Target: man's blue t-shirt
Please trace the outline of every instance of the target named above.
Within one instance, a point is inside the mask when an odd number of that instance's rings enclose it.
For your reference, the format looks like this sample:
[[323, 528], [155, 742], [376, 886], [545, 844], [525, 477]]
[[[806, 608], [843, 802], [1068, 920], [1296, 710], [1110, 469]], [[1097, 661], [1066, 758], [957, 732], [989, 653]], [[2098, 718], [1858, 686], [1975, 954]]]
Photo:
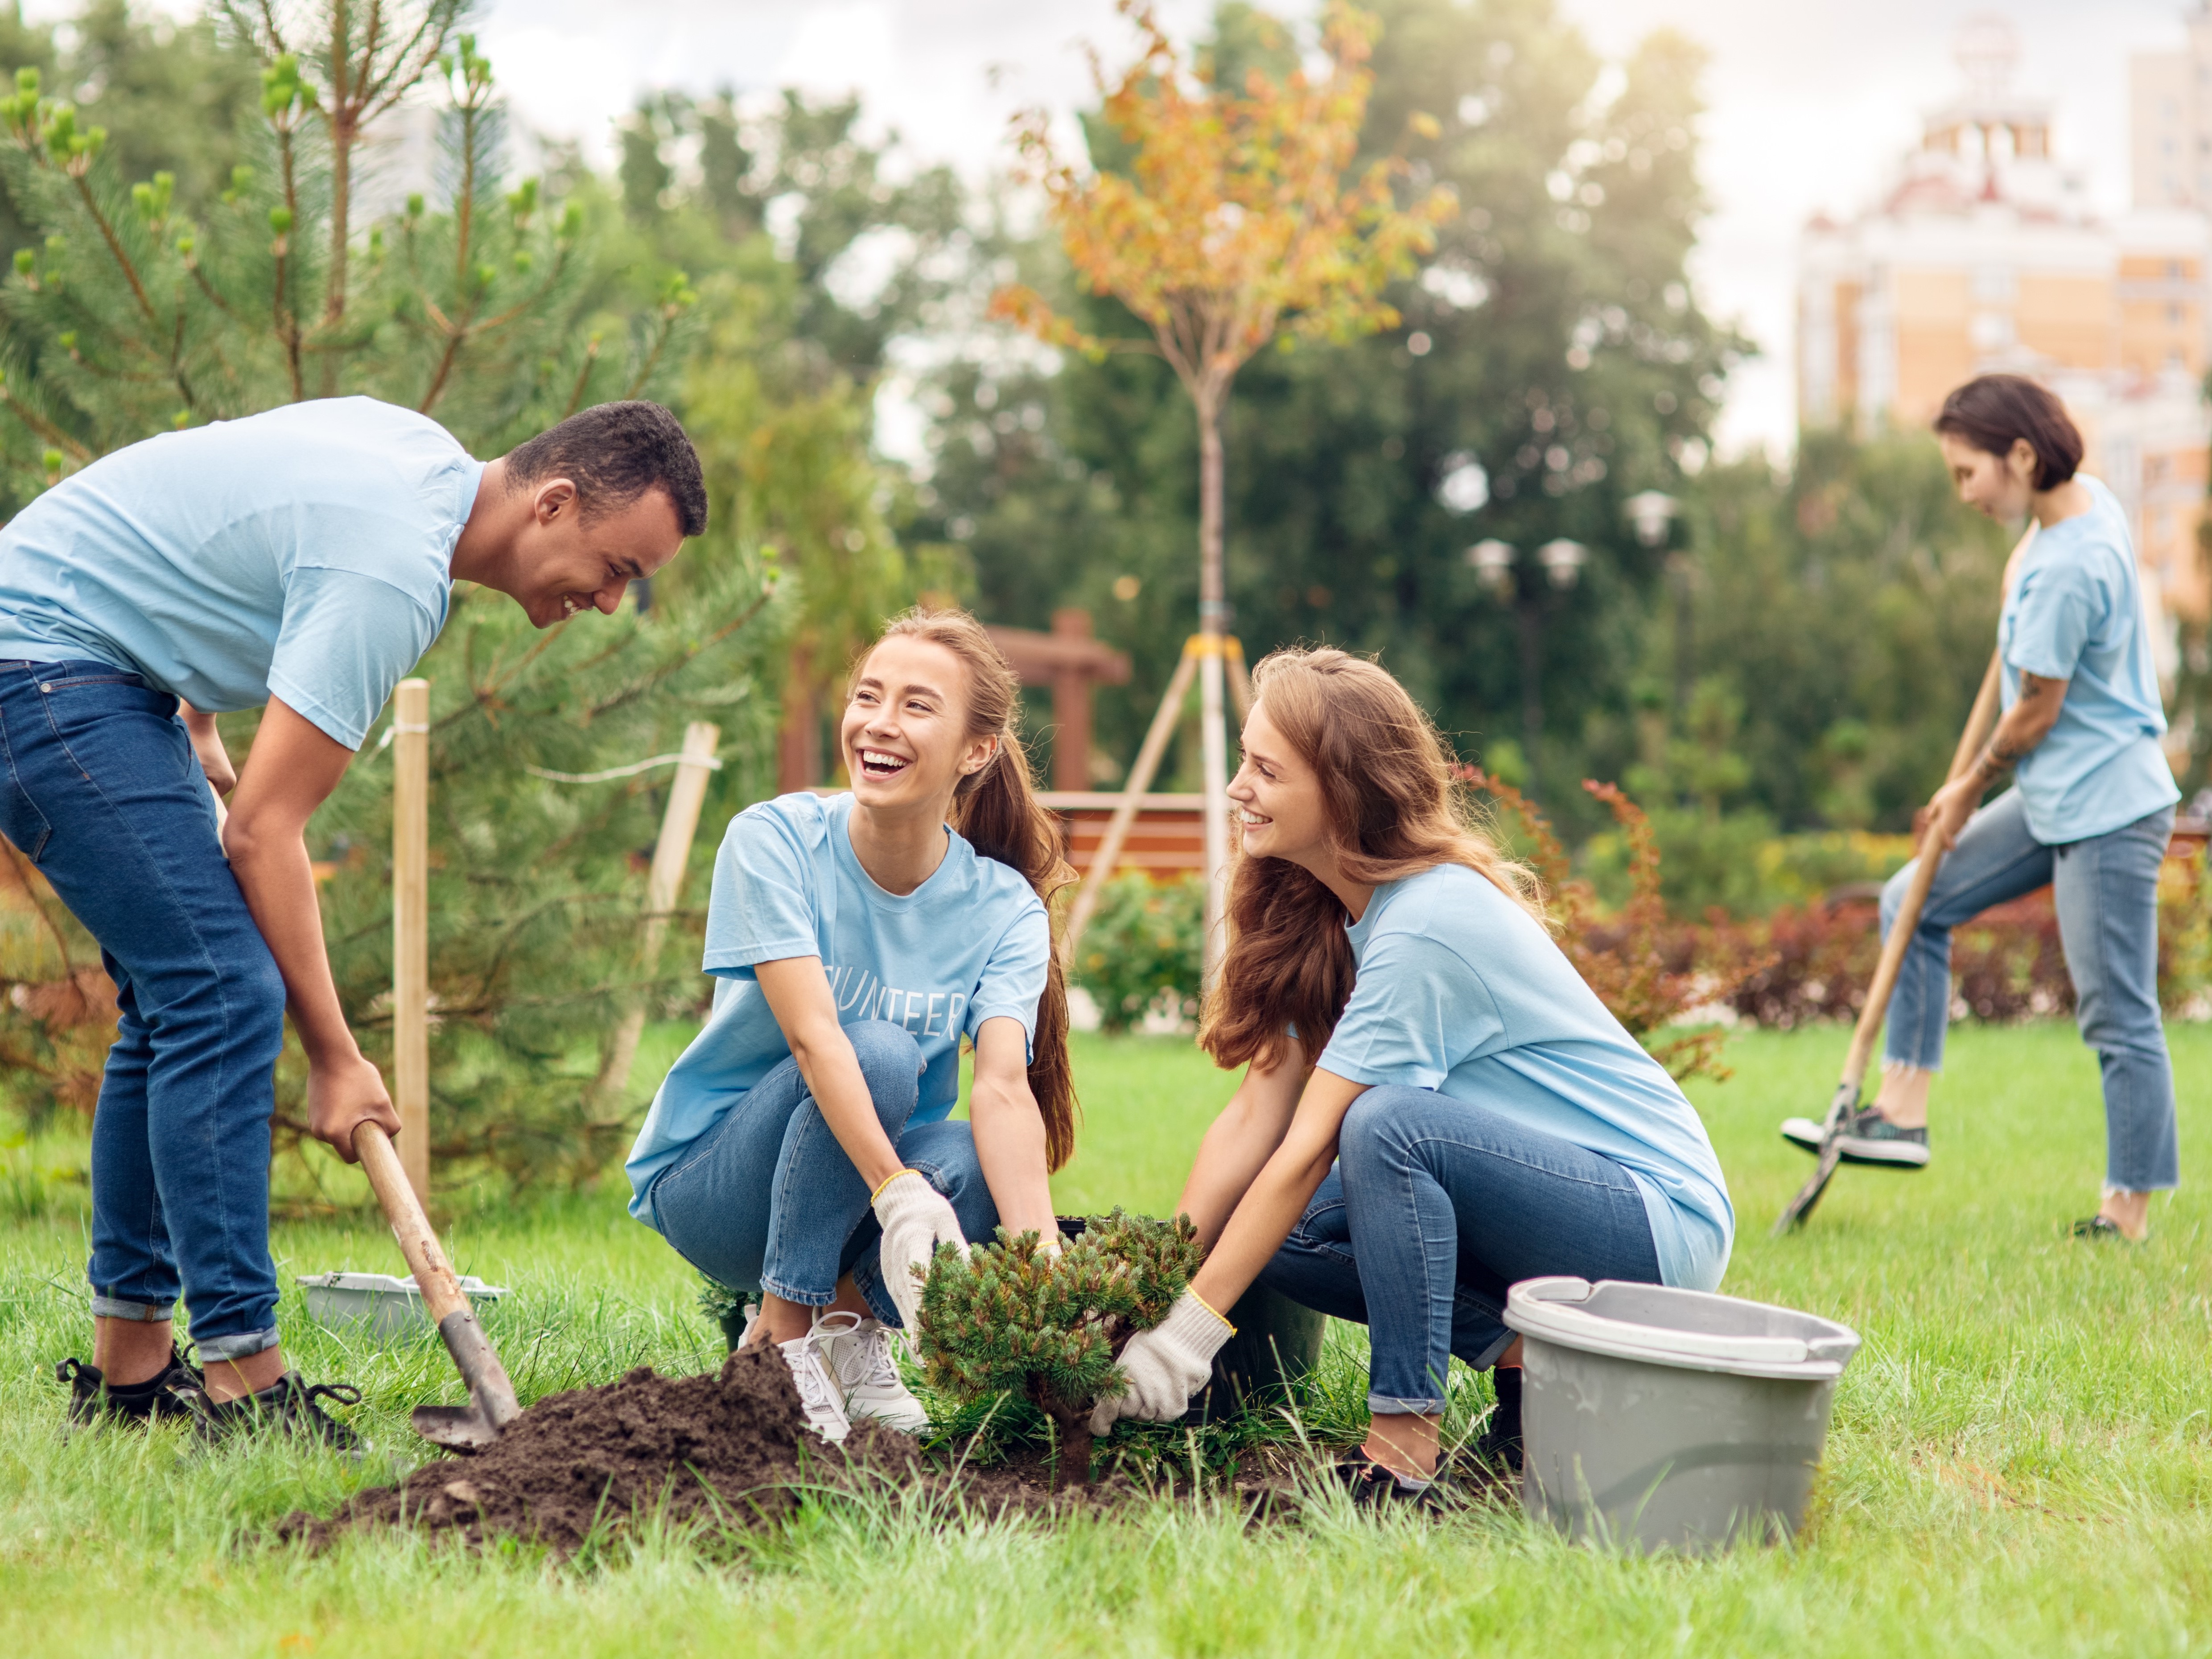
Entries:
[[2082, 477], [2094, 501], [2090, 510], [2039, 531], [2025, 553], [1999, 623], [2003, 705], [2008, 710], [2018, 701], [2021, 672], [2069, 682], [2057, 720], [2044, 740], [2018, 763], [2016, 780], [2030, 832], [2045, 845], [2063, 845], [2116, 830], [2179, 800], [2179, 792], [2159, 742], [2166, 729], [2130, 538], [2121, 504], [2101, 482]]
[[1667, 1073], [1611, 1015], [1536, 920], [1479, 873], [1463, 866], [1444, 865], [1376, 888], [1361, 920], [1346, 928], [1358, 964], [1354, 989], [1317, 1066], [1356, 1084], [1413, 1086], [1463, 1100], [1615, 1161], [1627, 1171], [1643, 1196], [1664, 1283], [1709, 1291], [1717, 1287], [1732, 1248], [1734, 1214], [1719, 1164], [1698, 1115]]
[[134, 673], [206, 713], [233, 712], [280, 699], [347, 749], [358, 749], [395, 685], [434, 641], [447, 614], [452, 554], [474, 503], [483, 467], [427, 416], [364, 398], [313, 401], [146, 440], [103, 458], [40, 495], [0, 531], [0, 660], [97, 660]]
[[648, 1195], [653, 1179], [716, 1123], [791, 1052], [753, 973], [757, 963], [811, 956], [822, 960], [842, 1024], [881, 1020], [904, 1027], [917, 1041], [925, 1065], [912, 1123], [944, 1120], [957, 1103], [960, 1042], [994, 1017], [1014, 1018], [1032, 1039], [1052, 949], [1044, 906], [1018, 871], [981, 855], [956, 832], [938, 869], [911, 894], [896, 896], [879, 887], [860, 866], [848, 836], [853, 797], [793, 793], [748, 808], [732, 820], [717, 857], [708, 917], [703, 969], [718, 978], [710, 1018], [665, 1079], [625, 1165], [634, 1189], [631, 1214], [654, 1225]]

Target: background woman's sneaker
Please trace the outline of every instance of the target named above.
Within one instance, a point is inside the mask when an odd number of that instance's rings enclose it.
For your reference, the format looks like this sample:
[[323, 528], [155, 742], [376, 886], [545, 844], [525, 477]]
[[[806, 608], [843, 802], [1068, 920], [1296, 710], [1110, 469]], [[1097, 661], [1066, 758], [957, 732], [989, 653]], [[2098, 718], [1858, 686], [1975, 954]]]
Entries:
[[349, 1384], [305, 1384], [295, 1371], [288, 1371], [277, 1382], [262, 1390], [217, 1403], [201, 1394], [197, 1403], [198, 1432], [209, 1443], [217, 1443], [239, 1433], [272, 1430], [303, 1436], [345, 1452], [360, 1452], [365, 1443], [352, 1428], [324, 1413], [319, 1402], [326, 1399], [347, 1407], [360, 1403], [360, 1389]]
[[100, 1369], [70, 1356], [55, 1367], [56, 1379], [71, 1388], [67, 1413], [70, 1422], [86, 1425], [103, 1419], [141, 1425], [191, 1419], [196, 1415], [196, 1400], [204, 1383], [200, 1371], [185, 1360], [180, 1350], [173, 1345], [170, 1359], [164, 1370], [152, 1378], [134, 1385], [110, 1385]]
[[1441, 1480], [1412, 1483], [1368, 1456], [1364, 1449], [1355, 1449], [1340, 1458], [1334, 1467], [1335, 1475], [1347, 1491], [1356, 1509], [1376, 1509], [1401, 1504], [1425, 1509], [1441, 1508], [1449, 1490]]
[[[1846, 1122], [1838, 1143], [1838, 1153], [1843, 1162], [1914, 1169], [1925, 1167], [1930, 1159], [1927, 1130], [1924, 1127], [1905, 1129], [1892, 1124], [1873, 1106], [1857, 1109]], [[1819, 1121], [1802, 1116], [1785, 1120], [1780, 1129], [1784, 1138], [1804, 1151], [1818, 1154], [1823, 1137], [1823, 1126]]]
[[868, 1418], [908, 1434], [920, 1434], [929, 1424], [927, 1410], [905, 1384], [896, 1363], [892, 1328], [874, 1319], [842, 1311], [820, 1316], [814, 1328], [815, 1340], [823, 1349], [831, 1370], [843, 1393], [843, 1404], [848, 1419]]

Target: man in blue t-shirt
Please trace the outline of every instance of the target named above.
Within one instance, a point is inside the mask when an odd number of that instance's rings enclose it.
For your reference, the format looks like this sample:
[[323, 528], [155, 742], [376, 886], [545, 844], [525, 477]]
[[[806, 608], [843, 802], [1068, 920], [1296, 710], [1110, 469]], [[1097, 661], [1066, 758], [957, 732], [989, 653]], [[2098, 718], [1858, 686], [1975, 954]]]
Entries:
[[[580, 413], [488, 465], [477, 462], [428, 417], [362, 398], [316, 401], [150, 439], [102, 459], [46, 492], [0, 531], [0, 831], [35, 863], [101, 946], [120, 1012], [92, 1130], [94, 1364], [63, 1361], [75, 1420], [190, 1414], [211, 1435], [263, 1422], [352, 1443], [286, 1364], [276, 1328], [276, 1285], [266, 1237], [274, 1069], [288, 1005], [307, 1058], [311, 1130], [349, 1161], [360, 1123], [400, 1127], [382, 1078], [347, 1030], [326, 958], [304, 826], [336, 786], [395, 685], [439, 633], [456, 579], [508, 593], [541, 629], [593, 609], [611, 614], [630, 581], [650, 576], [705, 527], [706, 500], [696, 454], [672, 414], [649, 402], [612, 403]], [[243, 770], [234, 773], [214, 716], [266, 705]], [[180, 1294], [189, 1303], [204, 1376], [174, 1347], [170, 1317]], [[231, 801], [221, 827], [209, 787]]]

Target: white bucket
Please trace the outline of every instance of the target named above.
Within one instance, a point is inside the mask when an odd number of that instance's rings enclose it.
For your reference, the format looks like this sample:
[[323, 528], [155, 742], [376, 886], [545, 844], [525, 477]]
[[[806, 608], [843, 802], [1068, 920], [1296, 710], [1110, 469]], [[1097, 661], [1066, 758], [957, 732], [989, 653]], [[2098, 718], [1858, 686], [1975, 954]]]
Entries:
[[[344, 1328], [379, 1344], [410, 1338], [433, 1328], [414, 1278], [399, 1279], [387, 1274], [333, 1272], [298, 1278], [311, 1317], [327, 1328]], [[457, 1283], [472, 1304], [479, 1307], [508, 1295], [507, 1288], [492, 1285], [472, 1275], [460, 1277]]]
[[1723, 1296], [1650, 1285], [1560, 1276], [1527, 1280], [1510, 1288], [1504, 1322], [1523, 1336], [1523, 1509], [1574, 1534], [1641, 1551], [1662, 1547], [1700, 1553], [1745, 1536], [1771, 1540], [1793, 1536], [1802, 1523], [1827, 1430], [1836, 1382], [1862, 1340], [1847, 1327], [1808, 1313]]

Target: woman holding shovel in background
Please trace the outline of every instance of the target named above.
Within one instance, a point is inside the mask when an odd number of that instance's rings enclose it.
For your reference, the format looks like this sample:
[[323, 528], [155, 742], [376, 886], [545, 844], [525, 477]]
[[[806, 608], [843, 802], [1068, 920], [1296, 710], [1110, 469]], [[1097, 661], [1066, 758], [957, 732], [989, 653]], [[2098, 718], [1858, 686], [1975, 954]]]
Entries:
[[[1843, 1161], [1916, 1170], [1928, 1164], [1927, 1101], [1950, 1018], [1950, 931], [1990, 907], [2051, 884], [2081, 1036], [2099, 1054], [2109, 1136], [2106, 1185], [2100, 1211], [2074, 1226], [2077, 1237], [2144, 1239], [2150, 1194], [2178, 1184], [2174, 1090], [2157, 994], [2157, 882], [2180, 794], [2158, 740], [2166, 730], [2124, 511], [2101, 482], [2077, 476], [2083, 440], [2054, 394], [2019, 375], [1989, 375], [1967, 383], [1948, 397], [1934, 425], [1962, 501], [2007, 523], [2033, 517], [2037, 529], [2010, 579], [1998, 629], [2004, 714], [1973, 763], [1932, 797], [1917, 827], [1940, 830], [1946, 848], [1899, 971], [1888, 1012], [1885, 1069], [1876, 1100], [1845, 1121], [1837, 1144]], [[1910, 864], [1885, 886], [1881, 923], [1886, 936], [1915, 871]], [[1818, 1152], [1823, 1126], [1796, 1118], [1783, 1126], [1786, 1139]], [[2016, 786], [1978, 811], [1981, 797], [2008, 769]]]
[[1241, 829], [1228, 908], [1232, 931], [1201, 1039], [1219, 1064], [1249, 1064], [1243, 1083], [1207, 1133], [1180, 1202], [1212, 1250], [1163, 1324], [1133, 1338], [1120, 1358], [1132, 1387], [1097, 1410], [1094, 1432], [1123, 1416], [1159, 1420], [1182, 1414], [1231, 1329], [1223, 1315], [1256, 1279], [1305, 1306], [1370, 1328], [1370, 1434], [1340, 1470], [1359, 1504], [1420, 1500], [1432, 1488], [1450, 1358], [1498, 1370], [1498, 1406], [1480, 1452], [1511, 1468], [1519, 1462], [1519, 1344], [1501, 1317], [1510, 1283], [1551, 1273], [1713, 1290], [1727, 1265], [1735, 1221], [1721, 1170], [1698, 1117], [1674, 1081], [1609, 1013], [1549, 937], [1528, 877], [1463, 820], [1443, 744], [1406, 690], [1378, 665], [1336, 650], [1282, 650], [1257, 665], [1242, 766], [1229, 789]]
[[[1045, 900], [1066, 877], [1057, 823], [1036, 799], [1017, 728], [1019, 681], [979, 623], [963, 611], [910, 612], [895, 619], [854, 671], [839, 736], [849, 794], [792, 793], [748, 809], [732, 821], [716, 861], [703, 968], [718, 978], [710, 1018], [664, 1081], [629, 1159], [634, 1213], [713, 1280], [761, 1296], [743, 1346], [775, 1342], [790, 1368], [811, 1425], [834, 1442], [859, 1414], [915, 1431], [927, 1415], [898, 1376], [889, 1328], [915, 1329], [921, 1289], [910, 1269], [998, 1225], [1058, 1238], [1048, 1178], [1073, 1153], [1074, 1109], [1065, 988], [1052, 949]], [[945, 1121], [957, 1102], [962, 1037], [975, 1048], [969, 1122]]]

